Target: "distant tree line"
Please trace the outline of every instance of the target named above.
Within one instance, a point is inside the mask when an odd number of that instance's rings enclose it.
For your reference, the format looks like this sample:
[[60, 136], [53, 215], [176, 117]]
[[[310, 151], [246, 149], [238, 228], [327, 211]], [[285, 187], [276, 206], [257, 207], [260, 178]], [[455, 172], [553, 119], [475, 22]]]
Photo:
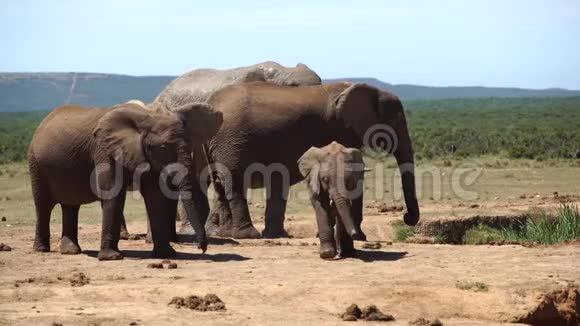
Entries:
[[405, 104], [415, 150], [418, 157], [428, 159], [436, 157], [449, 156], [463, 157], [485, 155], [497, 155], [513, 158], [525, 158], [541, 160], [552, 158], [577, 158], [580, 154], [580, 96], [571, 98], [520, 98], [500, 99], [496, 98], [478, 99], [464, 99], [417, 101], [409, 101]]
[[[580, 158], [580, 97], [568, 98], [493, 98], [405, 101], [404, 104], [416, 154], [419, 159], [429, 159], [441, 157], [473, 157], [483, 155], [497, 155], [512, 158], [527, 158], [540, 160], [554, 158]], [[48, 112], [33, 112], [11, 113], [0, 113], [0, 164], [25, 160], [29, 143], [35, 128]]]

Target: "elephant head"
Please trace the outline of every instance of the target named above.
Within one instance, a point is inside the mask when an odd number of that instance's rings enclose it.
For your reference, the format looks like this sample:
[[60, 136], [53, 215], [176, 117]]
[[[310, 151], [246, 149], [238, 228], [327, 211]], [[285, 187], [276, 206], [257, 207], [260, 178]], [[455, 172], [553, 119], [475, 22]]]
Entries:
[[[195, 171], [190, 153], [193, 145], [203, 143], [217, 132], [223, 121], [222, 113], [207, 104], [199, 103], [187, 104], [176, 109], [171, 113], [160, 113], [144, 110], [139, 104], [127, 103], [116, 107], [101, 118], [93, 134], [96, 141], [98, 155], [107, 155], [124, 166], [128, 171], [133, 172], [139, 167], [147, 166], [153, 171], [159, 173], [170, 164], [177, 163], [183, 167], [182, 171]], [[193, 226], [198, 236], [198, 242], [203, 251], [208, 246], [202, 221], [191, 198], [199, 185], [193, 175], [187, 175], [181, 178], [177, 186], [185, 208], [191, 217]]]
[[312, 70], [307, 66], [300, 63], [293, 67], [286, 67], [271, 61], [261, 63], [250, 67], [250, 72], [247, 76], [245, 81], [265, 81], [281, 85], [291, 86], [310, 85], [317, 85], [321, 84], [321, 78]]
[[387, 151], [395, 155], [400, 171], [407, 212], [404, 216], [404, 222], [408, 225], [414, 226], [419, 222], [420, 214], [416, 194], [413, 147], [408, 128], [402, 103], [396, 95], [365, 84], [347, 84], [345, 88], [341, 87], [331, 95], [329, 109], [329, 114], [343, 121], [345, 126], [351, 128], [360, 140], [362, 145], [375, 149]]
[[[354, 240], [364, 240], [360, 226], [354, 218], [351, 200], [360, 197], [363, 190], [363, 182], [364, 164], [360, 150], [353, 148], [346, 148], [335, 141], [322, 148], [312, 147], [304, 153], [298, 161], [299, 170], [306, 180], [316, 212], [317, 221], [319, 228], [319, 235], [321, 242], [321, 258], [332, 258], [337, 254], [333, 244], [334, 240], [333, 231], [335, 222]], [[337, 218], [334, 222], [335, 213]]]

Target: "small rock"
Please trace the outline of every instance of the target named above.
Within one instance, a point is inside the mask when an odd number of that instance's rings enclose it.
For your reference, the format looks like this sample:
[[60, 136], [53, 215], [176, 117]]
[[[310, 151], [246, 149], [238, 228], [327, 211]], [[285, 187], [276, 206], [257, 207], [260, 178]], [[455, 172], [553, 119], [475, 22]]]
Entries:
[[2, 222], [5, 222], [7, 220], [5, 216], [4, 215], [1, 219]]
[[164, 269], [163, 264], [159, 263], [151, 263], [147, 265], [147, 268], [160, 269]]
[[129, 234], [128, 238], [126, 239], [131, 240], [140, 240], [144, 238], [143, 235], [139, 234]]
[[3, 243], [0, 243], [0, 251], [11, 251], [12, 249], [11, 247]]
[[430, 326], [441, 326], [444, 324], [438, 319], [434, 319], [436, 320], [431, 321]]
[[480, 208], [480, 205], [478, 204], [472, 204], [468, 207], [471, 208], [473, 209], [474, 208]]
[[133, 326], [135, 326], [139, 324], [135, 321], [133, 321], [128, 325]]
[[169, 263], [167, 267], [169, 269], [177, 269], [178, 266], [177, 263], [171, 262], [173, 263]]

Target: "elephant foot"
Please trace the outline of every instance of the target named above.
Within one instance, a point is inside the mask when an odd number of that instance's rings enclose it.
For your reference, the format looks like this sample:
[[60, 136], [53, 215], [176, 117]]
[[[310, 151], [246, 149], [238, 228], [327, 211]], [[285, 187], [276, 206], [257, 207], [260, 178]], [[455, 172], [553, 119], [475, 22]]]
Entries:
[[76, 255], [81, 253], [81, 249], [77, 242], [67, 237], [62, 237], [60, 243], [60, 253], [64, 255]]
[[418, 214], [414, 214], [406, 213], [404, 215], [404, 223], [409, 226], [416, 226], [419, 221], [419, 217], [420, 218]]
[[158, 246], [154, 246], [151, 257], [154, 258], [174, 258], [177, 254], [177, 252], [168, 244], [169, 245]]
[[178, 233], [181, 235], [191, 235], [195, 234], [195, 231], [187, 219], [184, 219], [182, 222]]
[[121, 230], [120, 234], [119, 239], [124, 240], [129, 240], [130, 238], [130, 233], [125, 229], [126, 230]]
[[37, 252], [50, 252], [50, 246], [49, 241], [39, 240], [35, 240], [33, 246], [33, 250]]
[[213, 221], [209, 220], [208, 221], [205, 226], [207, 236], [221, 236], [219, 235], [220, 231], [220, 227], [218, 223], [214, 223]]
[[118, 250], [112, 249], [101, 249], [98, 254], [98, 260], [101, 261], [115, 260], [119, 260], [123, 259], [123, 255]]
[[337, 252], [333, 245], [321, 243], [320, 248], [320, 258], [325, 259], [332, 259], [336, 257], [337, 256]]
[[340, 258], [355, 257], [357, 256], [356, 249], [354, 248], [354, 244], [352, 240], [350, 239], [344, 239], [346, 240], [342, 240], [339, 242], [338, 255], [336, 255]]
[[236, 239], [257, 239], [261, 238], [261, 236], [257, 229], [252, 225], [250, 224], [248, 225], [238, 229], [234, 229], [232, 233], [232, 237]]
[[271, 239], [276, 238], [289, 238], [289, 236], [287, 232], [284, 228], [278, 229], [266, 228], [262, 233], [262, 237], [265, 238]]

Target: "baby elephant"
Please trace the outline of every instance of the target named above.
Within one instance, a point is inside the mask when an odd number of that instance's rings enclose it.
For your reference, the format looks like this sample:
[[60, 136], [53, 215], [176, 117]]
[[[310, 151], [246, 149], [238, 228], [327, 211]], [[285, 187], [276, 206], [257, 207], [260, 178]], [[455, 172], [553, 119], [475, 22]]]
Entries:
[[78, 242], [78, 214], [80, 205], [100, 200], [103, 214], [99, 260], [123, 259], [118, 247], [120, 227], [127, 189], [131, 185], [143, 195], [151, 227], [154, 245], [153, 257], [166, 257], [176, 253], [170, 245], [171, 227], [174, 222], [178, 196], [182, 198], [198, 237], [200, 248], [205, 251], [207, 244], [202, 218], [197, 214], [194, 203], [198, 200], [194, 194], [199, 187], [194, 177], [184, 172], [191, 170], [194, 163], [190, 154], [192, 146], [201, 144], [216, 133], [223, 121], [222, 114], [206, 104], [197, 103], [185, 105], [174, 110], [175, 113], [157, 113], [145, 110], [136, 104], [126, 103], [111, 108], [100, 109], [71, 105], [61, 106], [50, 113], [37, 128], [28, 151], [29, 168], [37, 218], [34, 251], [50, 252], [50, 231], [49, 226], [51, 211], [57, 203], [62, 207], [62, 236], [59, 249], [62, 254], [77, 254], [81, 252]]
[[337, 142], [333, 142], [322, 148], [312, 147], [298, 160], [299, 170], [306, 180], [310, 194], [311, 201], [315, 210], [320, 241], [320, 257], [326, 259], [337, 257], [352, 257], [355, 253], [353, 240], [367, 240], [360, 227], [362, 220], [362, 204], [364, 169], [364, 164], [361, 152], [354, 148], [346, 148]]

